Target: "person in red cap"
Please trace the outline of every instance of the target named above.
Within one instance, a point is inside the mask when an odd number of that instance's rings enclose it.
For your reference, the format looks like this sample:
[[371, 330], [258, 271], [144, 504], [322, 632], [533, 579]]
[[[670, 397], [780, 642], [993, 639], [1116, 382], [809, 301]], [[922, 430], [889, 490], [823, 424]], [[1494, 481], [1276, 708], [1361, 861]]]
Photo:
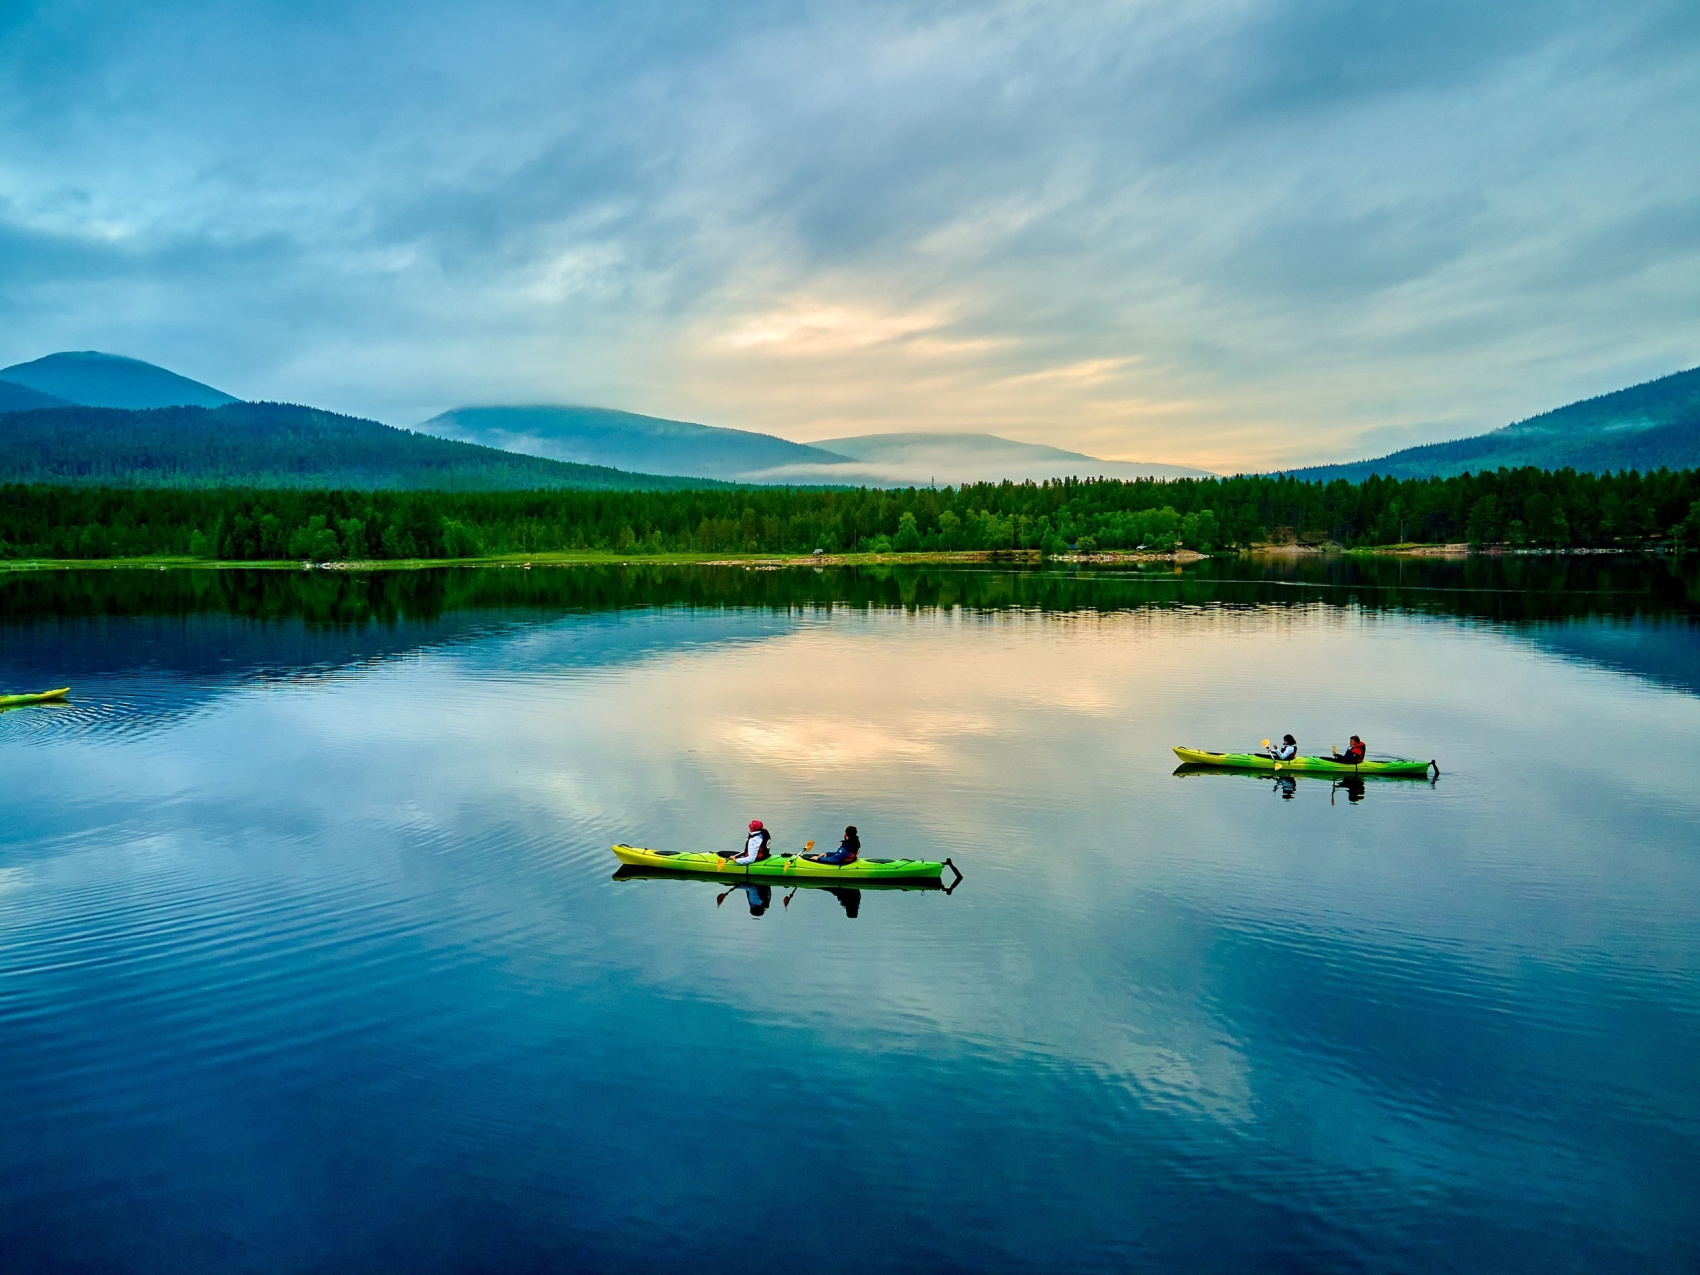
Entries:
[[749, 830], [742, 853], [733, 858], [732, 862], [741, 866], [745, 866], [770, 856], [769, 845], [772, 836], [760, 820], [751, 820], [749, 826]]

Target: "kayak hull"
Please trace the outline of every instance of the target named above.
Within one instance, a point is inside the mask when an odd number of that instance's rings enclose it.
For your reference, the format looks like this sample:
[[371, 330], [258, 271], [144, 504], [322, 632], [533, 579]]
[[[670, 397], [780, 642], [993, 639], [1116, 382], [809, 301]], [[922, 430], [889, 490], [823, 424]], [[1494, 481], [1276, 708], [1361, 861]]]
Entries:
[[840, 866], [822, 864], [788, 854], [775, 855], [748, 865], [737, 865], [729, 855], [701, 852], [667, 852], [617, 844], [611, 848], [623, 865], [682, 874], [765, 880], [802, 880], [851, 883], [877, 881], [939, 881], [947, 863], [901, 859], [886, 860], [862, 859]]
[[[779, 880], [781, 887], [831, 891], [852, 889], [871, 891], [946, 891], [941, 878], [917, 877], [890, 879], [859, 878], [850, 880], [820, 879], [793, 875]], [[623, 864], [614, 873], [612, 879], [617, 882], [668, 880], [676, 882], [715, 882], [727, 885], [743, 885], [752, 881], [741, 868], [731, 872], [715, 873], [673, 870]], [[754, 881], [765, 882], [771, 878], [757, 877]]]
[[64, 699], [68, 695], [69, 687], [35, 693], [0, 695], [0, 708], [8, 708], [56, 701]]
[[1356, 765], [1336, 761], [1330, 758], [1300, 756], [1290, 761], [1278, 762], [1270, 758], [1254, 754], [1218, 753], [1176, 746], [1173, 750], [1183, 763], [1219, 768], [1272, 773], [1302, 773], [1344, 775], [1366, 775], [1421, 776], [1427, 774], [1434, 763], [1407, 759], [1383, 760], [1368, 760]]

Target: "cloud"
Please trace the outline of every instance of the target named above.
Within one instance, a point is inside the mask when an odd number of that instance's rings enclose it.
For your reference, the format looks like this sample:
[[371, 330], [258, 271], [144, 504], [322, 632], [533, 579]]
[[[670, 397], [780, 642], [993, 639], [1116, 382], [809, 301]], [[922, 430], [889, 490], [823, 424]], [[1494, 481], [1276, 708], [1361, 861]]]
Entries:
[[810, 438], [877, 430], [979, 429], [1105, 455], [1228, 469], [1346, 457], [1377, 437], [1472, 431], [1695, 361], [1699, 174], [1676, 160], [1700, 125], [1700, 17], [1678, 2], [1373, 5], [1313, 0], [1044, 4], [706, 4], [218, 4], [172, 0], [144, 7], [46, 0], [0, 21], [0, 357], [97, 347], [154, 359], [247, 395], [310, 401], [406, 424], [461, 402], [577, 400]]

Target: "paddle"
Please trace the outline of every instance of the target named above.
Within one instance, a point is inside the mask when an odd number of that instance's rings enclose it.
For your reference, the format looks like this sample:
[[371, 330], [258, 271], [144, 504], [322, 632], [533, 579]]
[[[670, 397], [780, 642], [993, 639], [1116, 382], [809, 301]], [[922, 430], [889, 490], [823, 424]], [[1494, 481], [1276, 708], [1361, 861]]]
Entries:
[[[735, 883], [717, 897], [715, 906], [719, 907], [732, 892], [741, 887], [742, 883]], [[815, 840], [810, 840], [805, 843], [804, 852], [812, 849], [815, 844]], [[749, 878], [748, 865], [735, 865], [744, 867], [746, 880]], [[721, 856], [724, 864], [727, 856]], [[788, 898], [784, 906], [788, 906]]]

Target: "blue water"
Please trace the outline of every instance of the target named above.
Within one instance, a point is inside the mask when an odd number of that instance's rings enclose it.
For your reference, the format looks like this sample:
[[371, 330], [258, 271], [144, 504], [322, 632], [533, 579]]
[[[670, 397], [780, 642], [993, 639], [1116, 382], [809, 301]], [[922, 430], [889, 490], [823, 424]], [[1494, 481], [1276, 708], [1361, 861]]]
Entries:
[[[1700, 1260], [1700, 790], [1694, 591], [1546, 590], [1415, 576], [1383, 583], [1255, 580], [1220, 567], [1188, 576], [694, 572], [447, 574], [405, 582], [113, 572], [0, 583], [0, 690], [73, 682], [69, 705], [0, 713], [0, 1270], [19, 1271], [719, 1269], [1696, 1270]], [[868, 854], [953, 858], [967, 876], [957, 891], [775, 892], [766, 910], [715, 882], [614, 878], [613, 841], [684, 850], [735, 844], [753, 816], [790, 848], [858, 824]], [[1286, 729], [1319, 752], [1357, 732], [1377, 751], [1439, 760], [1438, 782], [1331, 783], [1175, 772], [1171, 744], [1245, 748]]]

